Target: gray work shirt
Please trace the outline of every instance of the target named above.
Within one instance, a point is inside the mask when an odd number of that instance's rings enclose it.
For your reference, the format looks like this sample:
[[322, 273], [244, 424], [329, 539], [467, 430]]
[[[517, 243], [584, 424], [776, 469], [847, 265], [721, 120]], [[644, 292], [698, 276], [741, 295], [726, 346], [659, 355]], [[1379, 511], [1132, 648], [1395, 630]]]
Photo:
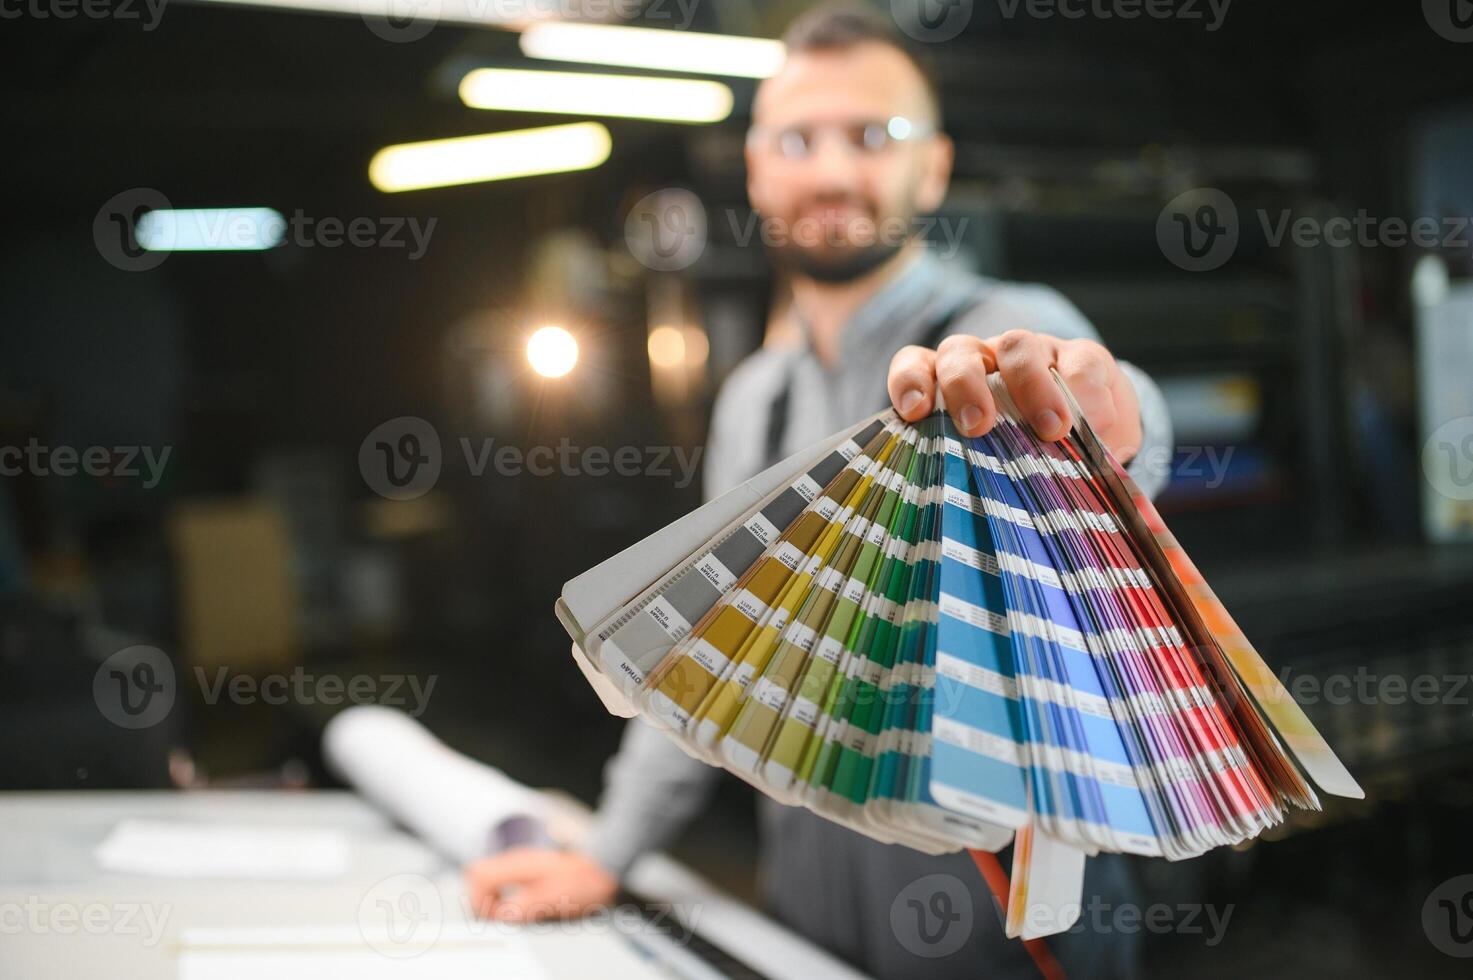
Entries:
[[[978, 978], [1037, 975], [1020, 944], [1003, 938], [989, 895], [966, 853], [932, 857], [901, 846], [880, 844], [799, 808], [784, 806], [762, 799], [761, 885], [769, 910], [811, 939], [876, 977]], [[988, 280], [946, 266], [927, 253], [901, 272], [855, 314], [840, 336], [837, 366], [825, 368], [806, 342], [789, 348], [765, 348], [749, 356], [729, 376], [717, 398], [707, 447], [703, 487], [707, 500], [726, 492], [767, 467], [767, 413], [783, 388], [791, 383], [783, 457], [887, 406], [887, 370], [894, 352], [925, 337], [951, 312], [968, 303], [948, 332], [990, 337], [1018, 327], [1070, 339], [1099, 337], [1090, 323], [1067, 299], [1048, 287]], [[631, 722], [605, 772], [605, 786], [589, 844], [593, 857], [621, 875], [640, 854], [666, 845], [704, 806], [722, 771], [692, 759], [651, 726]], [[1135, 944], [1123, 935], [1099, 936], [1087, 928], [1050, 940], [1071, 977], [1124, 975], [1132, 970]], [[1144, 443], [1130, 472], [1146, 493], [1156, 494], [1167, 479], [1159, 466], [1148, 470], [1142, 461], [1162, 459], [1172, 446], [1171, 424], [1160, 390], [1143, 372], [1123, 363], [1141, 403]], [[924, 920], [926, 901], [912, 909], [906, 899], [923, 878], [922, 889], [940, 882], [954, 908], [964, 893], [971, 895], [972, 913], [950, 927], [969, 931], [954, 953], [955, 935], [935, 941]], [[1129, 900], [1130, 882], [1123, 858], [1104, 856], [1089, 860], [1085, 897], [1115, 907]]]

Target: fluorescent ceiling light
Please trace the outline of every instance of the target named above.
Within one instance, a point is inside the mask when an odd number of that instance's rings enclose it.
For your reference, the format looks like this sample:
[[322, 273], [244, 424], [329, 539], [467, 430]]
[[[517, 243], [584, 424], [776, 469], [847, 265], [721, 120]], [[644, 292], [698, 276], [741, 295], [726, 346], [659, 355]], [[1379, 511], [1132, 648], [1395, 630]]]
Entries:
[[257, 251], [276, 247], [285, 240], [286, 221], [282, 214], [271, 208], [225, 208], [221, 209], [163, 209], [148, 211], [139, 218], [134, 231], [138, 245], [149, 251]]
[[362, 18], [393, 19], [409, 31], [422, 21], [426, 28], [440, 22], [503, 29], [521, 27], [538, 19], [537, 12], [526, 9], [538, 5], [525, 2], [505, 4], [492, 0], [187, 0], [192, 3], [208, 3], [218, 5], [260, 7], [284, 10], [335, 14]]
[[781, 41], [748, 37], [707, 34], [678, 30], [642, 28], [599, 24], [549, 21], [533, 24], [521, 36], [521, 51], [530, 58], [631, 67], [698, 74], [758, 78], [774, 75], [784, 62], [785, 50]]
[[458, 86], [461, 99], [469, 108], [574, 114], [585, 116], [626, 117], [690, 123], [714, 123], [729, 117], [734, 101], [731, 89], [720, 82], [700, 80], [570, 72], [483, 68], [470, 71]]
[[380, 191], [395, 192], [592, 169], [600, 165], [609, 157], [613, 144], [608, 130], [596, 121], [394, 145], [380, 150], [369, 164], [369, 178]]

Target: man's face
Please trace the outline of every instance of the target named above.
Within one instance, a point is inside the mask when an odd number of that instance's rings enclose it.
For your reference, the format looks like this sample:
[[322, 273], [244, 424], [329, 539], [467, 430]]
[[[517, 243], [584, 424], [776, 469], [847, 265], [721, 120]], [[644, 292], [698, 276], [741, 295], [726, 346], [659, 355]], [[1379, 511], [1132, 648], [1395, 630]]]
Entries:
[[901, 52], [880, 43], [862, 43], [843, 50], [797, 53], [779, 73], [762, 85], [753, 108], [753, 135], [746, 148], [749, 200], [767, 224], [774, 260], [816, 280], [842, 282], [863, 276], [896, 253], [915, 230], [914, 217], [940, 206], [950, 174], [953, 147], [943, 135], [932, 135], [936, 114], [919, 71]]

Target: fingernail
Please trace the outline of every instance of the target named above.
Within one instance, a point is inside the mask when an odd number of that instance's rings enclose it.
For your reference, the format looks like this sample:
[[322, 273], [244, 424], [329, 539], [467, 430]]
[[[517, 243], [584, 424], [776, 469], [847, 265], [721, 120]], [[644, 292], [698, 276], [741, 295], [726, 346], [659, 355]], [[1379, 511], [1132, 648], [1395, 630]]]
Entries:
[[912, 389], [904, 394], [900, 401], [899, 407], [902, 414], [909, 415], [912, 411], [918, 407], [923, 400], [923, 394], [918, 390]]
[[1051, 410], [1044, 410], [1036, 415], [1034, 419], [1034, 428], [1038, 435], [1047, 438], [1058, 430], [1061, 424], [1061, 419], [1058, 414]]
[[965, 432], [969, 433], [973, 431], [980, 425], [982, 418], [982, 413], [978, 407], [971, 405], [967, 405], [960, 410], [959, 419], [962, 428]]

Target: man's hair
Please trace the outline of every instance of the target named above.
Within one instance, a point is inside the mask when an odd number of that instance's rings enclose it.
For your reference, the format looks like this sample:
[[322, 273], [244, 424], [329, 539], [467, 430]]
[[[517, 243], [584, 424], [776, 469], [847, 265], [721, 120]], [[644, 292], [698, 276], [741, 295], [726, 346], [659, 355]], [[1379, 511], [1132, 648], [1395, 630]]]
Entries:
[[898, 51], [912, 63], [920, 75], [939, 123], [941, 109], [940, 86], [933, 63], [908, 37], [900, 32], [891, 21], [867, 8], [840, 3], [821, 6], [798, 17], [784, 34], [783, 42], [789, 55], [822, 52], [843, 52], [865, 43], [878, 43]]

